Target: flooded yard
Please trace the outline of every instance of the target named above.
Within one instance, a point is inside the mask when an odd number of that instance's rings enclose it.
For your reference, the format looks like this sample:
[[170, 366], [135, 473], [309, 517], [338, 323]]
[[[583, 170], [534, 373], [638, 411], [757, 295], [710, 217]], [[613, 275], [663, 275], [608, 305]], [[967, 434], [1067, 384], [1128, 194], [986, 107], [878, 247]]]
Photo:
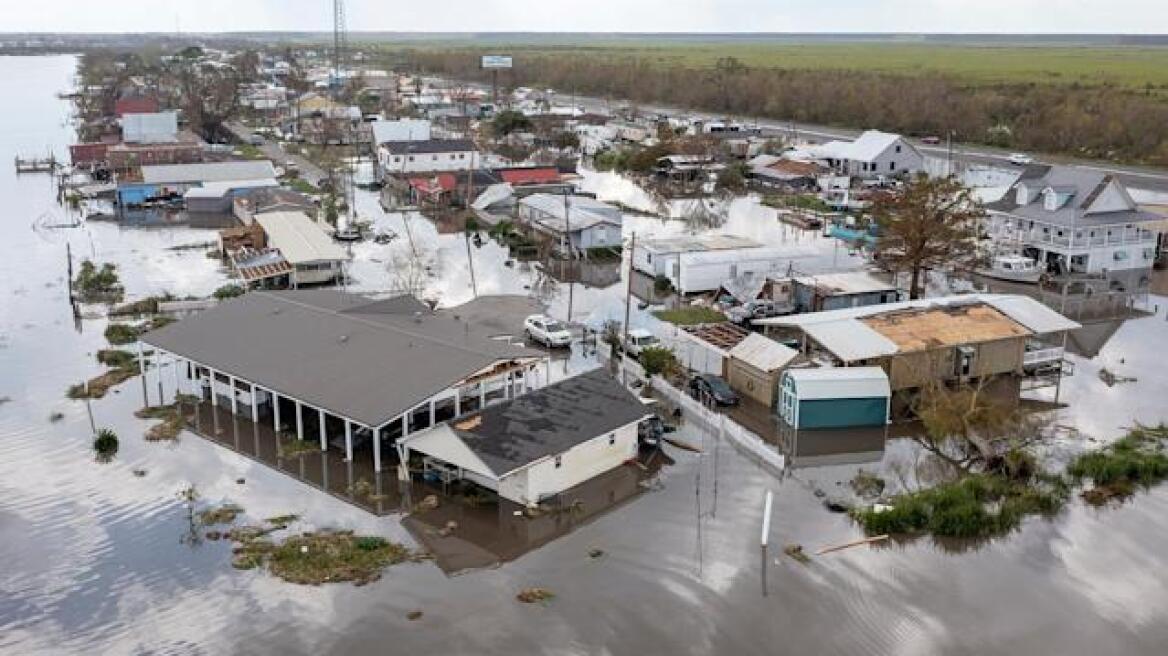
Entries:
[[[0, 654], [436, 653], [495, 654], [559, 653], [1074, 654], [1163, 654], [1168, 635], [1168, 552], [1168, 487], [1158, 487], [1116, 507], [1091, 508], [1076, 498], [1052, 519], [1034, 518], [1004, 537], [976, 543], [947, 543], [925, 538], [843, 550], [801, 563], [781, 553], [786, 544], [802, 544], [808, 552], [863, 537], [854, 521], [823, 507], [862, 468], [892, 478], [895, 464], [912, 454], [906, 439], [806, 434], [791, 442], [792, 468], [776, 477], [711, 429], [684, 420], [675, 436], [700, 451], [666, 448], [670, 463], [621, 468], [577, 493], [583, 509], [525, 520], [508, 507], [449, 504], [407, 518], [398, 509], [419, 502], [417, 489], [406, 504], [394, 478], [359, 505], [344, 498], [359, 479], [377, 485], [364, 461], [346, 466], [335, 451], [304, 458], [279, 458], [273, 438], [202, 406], [197, 421], [212, 440], [184, 431], [175, 441], [147, 442], [142, 436], [154, 421], [135, 418], [144, 390], [137, 376], [92, 403], [65, 399], [66, 388], [105, 370], [95, 359], [108, 320], [94, 312], [75, 321], [66, 296], [66, 254], [117, 263], [129, 300], [157, 293], [204, 296], [228, 281], [226, 271], [200, 249], [173, 248], [215, 240], [215, 232], [183, 226], [123, 227], [113, 222], [75, 222], [58, 204], [48, 175], [15, 175], [9, 163], [15, 155], [64, 150], [72, 138], [68, 103], [54, 96], [71, 85], [73, 57], [0, 58], [0, 83], [12, 92], [0, 108], [0, 189], [7, 204], [0, 226], [0, 554]], [[554, 317], [589, 324], [624, 317], [623, 269], [595, 279], [608, 284], [562, 283], [488, 239], [479, 247], [460, 233], [444, 233], [421, 215], [385, 214], [371, 192], [358, 194], [362, 215], [399, 236], [388, 244], [354, 244], [351, 290], [376, 293], [415, 288], [447, 308], [486, 294], [524, 294], [545, 302]], [[233, 569], [231, 543], [193, 537], [181, 491], [194, 487], [205, 504], [238, 503], [248, 521], [295, 513], [295, 530], [346, 529], [433, 551], [437, 561], [395, 565], [370, 585], [297, 586], [262, 571]], [[1152, 296], [1148, 315], [1119, 324], [1090, 357], [1075, 356], [1075, 375], [1064, 379], [1055, 424], [1069, 427], [1051, 449], [1071, 453], [1114, 438], [1135, 422], [1168, 422], [1168, 373], [1158, 360], [1168, 337], [1168, 297]], [[792, 230], [752, 199], [737, 199], [718, 230], [792, 248], [800, 269], [861, 268], [863, 261], [829, 239]], [[661, 238], [695, 229], [685, 222], [630, 216], [624, 231]], [[578, 342], [552, 365], [553, 380], [598, 365]], [[94, 461], [91, 425], [112, 428], [121, 440], [117, 455], [107, 464]], [[613, 176], [593, 176], [584, 186], [633, 207], [639, 200]], [[765, 492], [776, 493], [769, 553], [758, 546]], [[556, 595], [541, 604], [521, 604], [515, 594], [535, 586]], [[1098, 375], [1104, 368], [1137, 380], [1108, 387]], [[656, 320], [634, 304], [634, 326]], [[401, 270], [416, 252], [421, 271]]]

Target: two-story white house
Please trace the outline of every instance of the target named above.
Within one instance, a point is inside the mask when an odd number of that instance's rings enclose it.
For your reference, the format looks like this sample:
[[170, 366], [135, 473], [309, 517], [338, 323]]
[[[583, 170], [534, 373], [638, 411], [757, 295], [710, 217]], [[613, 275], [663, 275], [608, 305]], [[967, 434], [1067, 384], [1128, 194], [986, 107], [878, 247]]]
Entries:
[[1123, 185], [1110, 174], [1080, 168], [1035, 166], [1027, 169], [1001, 199], [987, 205], [986, 231], [998, 252], [1014, 252], [1036, 259], [1052, 273], [1059, 275], [1082, 274], [1105, 275], [1127, 289], [1147, 286], [1156, 254], [1160, 216], [1140, 210]]
[[416, 140], [406, 141], [389, 141], [378, 144], [378, 159], [382, 170], [388, 173], [436, 172], [469, 170], [480, 164], [476, 148], [472, 141], [464, 139], [431, 139], [423, 141]]

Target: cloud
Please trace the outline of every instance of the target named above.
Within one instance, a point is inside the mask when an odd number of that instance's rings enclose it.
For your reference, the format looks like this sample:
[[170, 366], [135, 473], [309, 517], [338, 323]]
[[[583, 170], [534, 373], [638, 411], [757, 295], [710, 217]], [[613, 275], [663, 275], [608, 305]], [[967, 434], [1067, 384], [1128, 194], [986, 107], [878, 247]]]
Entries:
[[[381, 0], [347, 0], [349, 29], [364, 31], [448, 31], [471, 32], [510, 31], [599, 32], [920, 32], [1163, 33], [1168, 26], [1168, 5], [1161, 0], [979, 0], [829, 0], [815, 4], [785, 0], [597, 0], [574, 6], [543, 0], [446, 0], [440, 6], [424, 3], [388, 3]], [[198, 4], [179, 0], [117, 0], [100, 4], [85, 0], [58, 0], [54, 12], [44, 12], [37, 5], [9, 3], [2, 10], [4, 31], [97, 32], [176, 31], [331, 30], [331, 0], [201, 0]]]

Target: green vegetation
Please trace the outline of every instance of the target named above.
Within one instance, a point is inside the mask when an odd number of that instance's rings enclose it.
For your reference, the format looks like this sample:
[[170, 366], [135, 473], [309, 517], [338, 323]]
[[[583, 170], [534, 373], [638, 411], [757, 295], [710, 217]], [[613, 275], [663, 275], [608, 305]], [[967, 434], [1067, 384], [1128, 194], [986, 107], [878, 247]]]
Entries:
[[540, 603], [549, 601], [555, 598], [555, 594], [548, 589], [537, 587], [531, 587], [521, 590], [516, 596], [517, 600], [524, 604]]
[[690, 305], [673, 309], [657, 311], [653, 313], [656, 318], [677, 325], [685, 326], [718, 323], [726, 321], [725, 315], [718, 311], [708, 307], [695, 305]]
[[307, 440], [289, 439], [280, 441], [280, 448], [284, 457], [297, 457], [306, 455], [312, 453], [318, 453], [321, 451], [319, 443], [313, 440]]
[[1089, 480], [1093, 486], [1082, 493], [1082, 497], [1093, 505], [1101, 505], [1111, 500], [1123, 500], [1129, 498], [1140, 487], [1147, 488], [1168, 478], [1168, 454], [1165, 450], [1165, 443], [1168, 439], [1168, 426], [1162, 425], [1156, 428], [1138, 427], [1130, 431], [1128, 435], [1103, 449], [1078, 456], [1068, 467], [1068, 473], [1075, 482]]
[[77, 275], [73, 283], [76, 296], [81, 302], [92, 303], [100, 302], [111, 303], [120, 301], [124, 293], [124, 289], [120, 282], [116, 266], [111, 263], [105, 263], [98, 267], [90, 260], [83, 260], [81, 264]]
[[[148, 441], [167, 441], [176, 439], [183, 429], [185, 424], [185, 420], [180, 405], [177, 403], [172, 405], [153, 406], [140, 409], [134, 413], [137, 418], [160, 420], [160, 423], [154, 425], [147, 430], [143, 437]], [[181, 403], [188, 400], [179, 398]]]
[[855, 493], [861, 497], [866, 498], [874, 498], [880, 496], [883, 492], [886, 486], [886, 482], [880, 477], [861, 468], [849, 483]]
[[[631, 106], [659, 103], [698, 110], [825, 125], [871, 127], [911, 135], [942, 135], [954, 130], [959, 141], [1041, 152], [1151, 164], [1168, 164], [1168, 135], [1159, 127], [1168, 122], [1168, 47], [1045, 47], [871, 43], [815, 43], [637, 38], [636, 42], [620, 38], [604, 41], [530, 44], [510, 50], [524, 65], [514, 70], [514, 84], [574, 90], [578, 94], [628, 100]], [[477, 66], [480, 50], [458, 46], [439, 49], [432, 44], [408, 53], [425, 71], [471, 80], [485, 78]]]
[[116, 368], [126, 368], [131, 369], [137, 367], [137, 359], [135, 355], [127, 351], [119, 349], [102, 349], [97, 352], [96, 357], [98, 362], [109, 367]]
[[607, 262], [618, 261], [621, 259], [622, 247], [618, 246], [609, 247], [593, 247], [586, 250], [586, 258], [591, 261], [598, 262]]
[[260, 148], [250, 144], [245, 144], [238, 147], [239, 154], [245, 159], [250, 160], [254, 160], [267, 159], [267, 157]]
[[666, 374], [674, 371], [680, 366], [672, 350], [665, 348], [653, 347], [644, 349], [640, 354], [638, 358], [647, 376], [653, 376]]
[[243, 295], [247, 290], [243, 286], [236, 284], [226, 284], [216, 289], [213, 293], [213, 297], [218, 300], [225, 300]]
[[498, 136], [505, 136], [514, 132], [527, 130], [531, 128], [531, 122], [529, 118], [521, 112], [512, 110], [505, 110], [498, 113], [491, 122], [492, 132]]
[[276, 529], [285, 529], [287, 526], [300, 519], [300, 516], [296, 514], [286, 514], [266, 518], [265, 522]]
[[672, 282], [669, 277], [663, 274], [659, 274], [654, 279], [654, 283], [653, 288], [656, 295], [661, 296], [669, 294], [673, 289]]
[[872, 508], [853, 511], [853, 516], [868, 534], [908, 534], [931, 533], [938, 536], [966, 538], [986, 537], [1005, 533], [1017, 527], [1025, 515], [1052, 514], [1059, 510], [1067, 497], [1067, 486], [1057, 477], [1032, 482], [1013, 480], [998, 474], [974, 474], [932, 488], [898, 497], [891, 507], [882, 511]]
[[198, 522], [204, 526], [209, 526], [229, 524], [233, 523], [238, 516], [244, 513], [244, 509], [238, 505], [232, 504], [224, 504], [224, 505], [208, 509], [203, 511], [198, 514]]
[[115, 432], [107, 428], [103, 428], [98, 430], [93, 443], [93, 448], [99, 460], [103, 461], [107, 461], [113, 458], [119, 450], [119, 441]]
[[140, 332], [137, 328], [128, 324], [114, 323], [110, 323], [107, 327], [104, 333], [106, 340], [112, 345], [126, 345], [136, 342], [139, 336]]
[[294, 177], [289, 179], [285, 180], [284, 184], [289, 188], [295, 191], [308, 195], [313, 195], [319, 193], [320, 190], [307, 181], [299, 177]]
[[893, 499], [890, 506], [853, 509], [852, 514], [868, 534], [923, 534], [963, 538], [996, 536], [1016, 528], [1024, 517], [1032, 515], [1052, 515], [1062, 508], [1074, 487], [1088, 481], [1092, 486], [1079, 494], [1090, 505], [1103, 505], [1112, 500], [1126, 500], [1139, 488], [1147, 488], [1168, 479], [1168, 424], [1153, 428], [1137, 427], [1109, 446], [1077, 456], [1067, 468], [1066, 475], [1038, 472], [1035, 457], [1023, 450], [1014, 450], [992, 463], [986, 472], [960, 475], [957, 479], [928, 489], [901, 495]]
[[265, 567], [273, 574], [286, 581], [299, 584], [318, 585], [324, 583], [348, 581], [361, 585], [377, 580], [386, 567], [419, 558], [405, 546], [377, 536], [357, 536], [351, 531], [327, 531], [311, 532], [291, 537], [279, 544], [258, 537], [242, 540], [234, 551], [234, 566], [239, 569]]

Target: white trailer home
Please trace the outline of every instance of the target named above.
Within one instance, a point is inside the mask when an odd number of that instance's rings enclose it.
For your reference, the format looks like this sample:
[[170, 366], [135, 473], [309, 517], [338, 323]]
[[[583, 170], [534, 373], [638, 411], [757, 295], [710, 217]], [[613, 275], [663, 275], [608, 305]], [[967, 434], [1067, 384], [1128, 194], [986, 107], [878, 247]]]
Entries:
[[777, 277], [782, 271], [783, 252], [746, 238], [732, 235], [707, 235], [696, 237], [686, 237], [650, 240], [637, 243], [633, 256], [634, 269], [653, 277], [665, 276], [676, 290], [683, 295], [717, 290], [725, 281], [748, 274]]
[[639, 423], [650, 415], [645, 405], [603, 370], [597, 369], [482, 410], [456, 421], [417, 433], [397, 442], [402, 462], [409, 462], [411, 453], [421, 454], [425, 468], [448, 480], [463, 479], [498, 493], [499, 497], [527, 506], [536, 505], [637, 457]]

